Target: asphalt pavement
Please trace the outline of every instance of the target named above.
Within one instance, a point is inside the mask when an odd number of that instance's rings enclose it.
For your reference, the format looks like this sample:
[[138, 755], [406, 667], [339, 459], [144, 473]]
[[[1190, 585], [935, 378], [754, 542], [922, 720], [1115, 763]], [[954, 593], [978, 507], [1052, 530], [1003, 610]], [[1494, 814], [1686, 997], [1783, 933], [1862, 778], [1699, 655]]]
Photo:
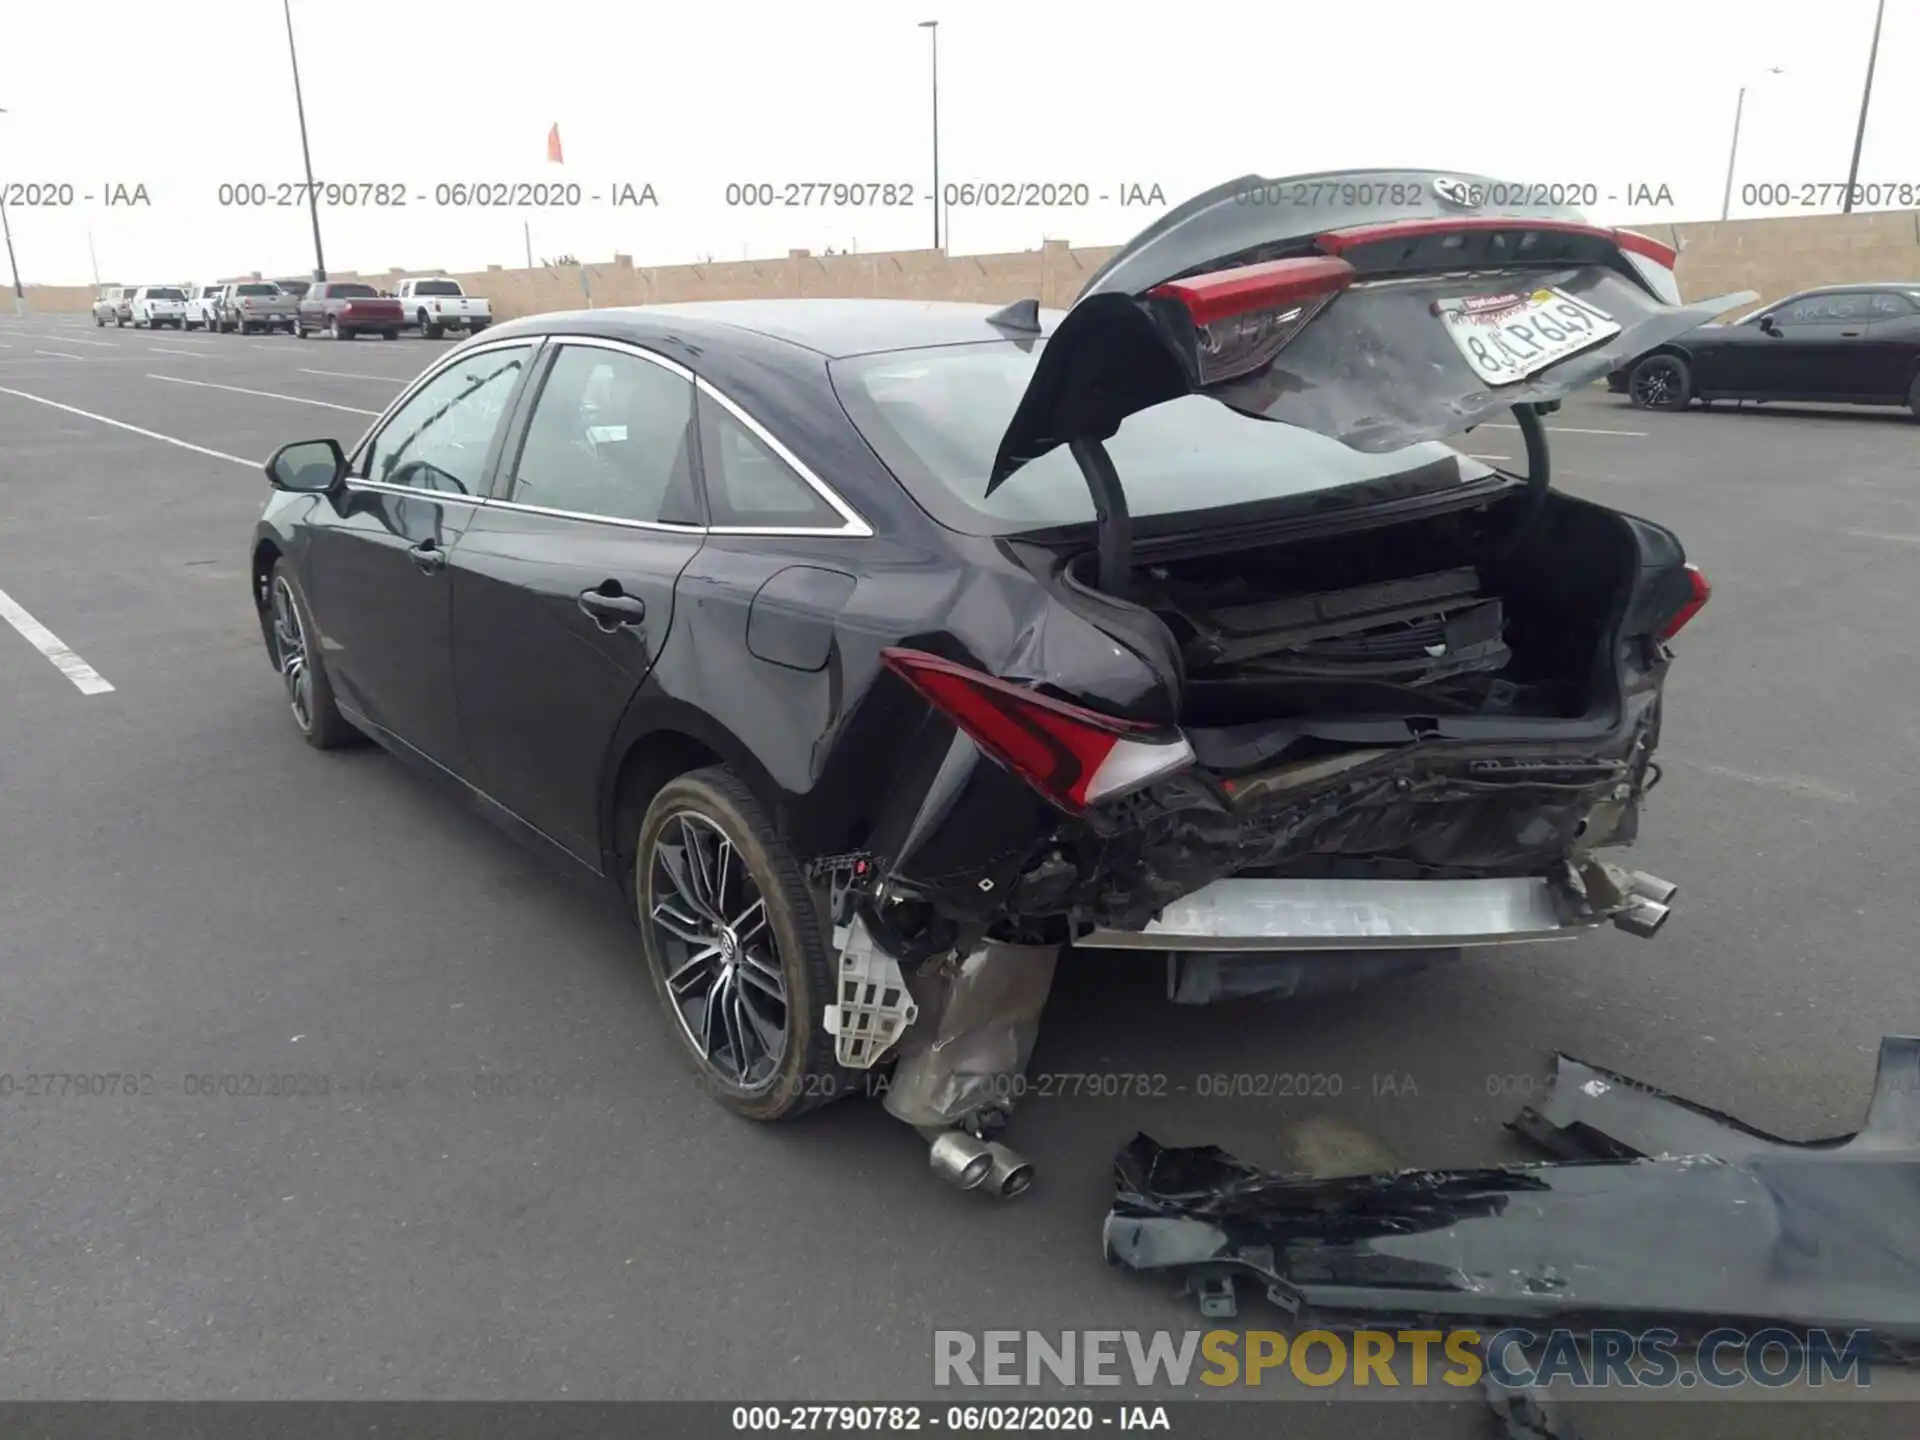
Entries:
[[[1186, 1011], [1167, 1004], [1158, 960], [1093, 954], [1066, 962], [1030, 1070], [1040, 1081], [1009, 1137], [1039, 1165], [1036, 1189], [1008, 1205], [940, 1186], [915, 1135], [871, 1104], [843, 1104], [776, 1128], [735, 1120], [705, 1096], [670, 1048], [627, 922], [610, 896], [566, 878], [372, 749], [318, 755], [298, 741], [246, 594], [249, 530], [268, 491], [258, 465], [280, 441], [328, 435], [350, 442], [445, 342], [150, 334], [46, 315], [0, 327], [0, 767], [0, 1312], [0, 1392], [12, 1398], [931, 1398], [933, 1329], [1198, 1328], [1198, 1311], [1173, 1288], [1106, 1268], [1098, 1242], [1113, 1152], [1137, 1131], [1318, 1174], [1528, 1158], [1501, 1125], [1543, 1080], [1554, 1048], [1645, 1078], [1794, 1138], [1852, 1130], [1864, 1110], [1879, 1036], [1920, 1028], [1912, 916], [1920, 825], [1920, 429], [1903, 413], [1817, 410], [1649, 414], [1593, 392], [1550, 420], [1563, 488], [1672, 525], [1713, 581], [1713, 600], [1679, 640], [1657, 787], [1633, 859], [1682, 886], [1673, 919], [1652, 942], [1617, 934], [1475, 958], [1333, 999]], [[1288, 1433], [1452, 1434], [1392, 1411], [1317, 1404], [1296, 1411]], [[215, 1095], [230, 1077], [291, 1077], [296, 1094]], [[1486, 426], [1463, 448], [1517, 457], [1518, 433]], [[50, 1076], [91, 1077], [30, 1095], [29, 1076]], [[1249, 1302], [1241, 1324], [1280, 1323]]]

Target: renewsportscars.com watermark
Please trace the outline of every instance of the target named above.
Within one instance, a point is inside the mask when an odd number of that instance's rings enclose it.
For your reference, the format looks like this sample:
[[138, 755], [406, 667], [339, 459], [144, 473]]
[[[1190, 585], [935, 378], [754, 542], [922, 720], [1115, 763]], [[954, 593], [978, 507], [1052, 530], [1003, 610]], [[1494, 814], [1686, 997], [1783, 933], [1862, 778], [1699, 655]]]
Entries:
[[1728, 1327], [1711, 1331], [1692, 1347], [1671, 1329], [1438, 1330], [1279, 1331], [1184, 1331], [1093, 1330], [1048, 1332], [1007, 1330], [934, 1332], [934, 1384], [939, 1387], [1014, 1386], [1168, 1386], [1249, 1387], [1290, 1382], [1318, 1388], [1477, 1387], [1485, 1380], [1513, 1390], [1557, 1383], [1579, 1388], [1677, 1389], [1846, 1385], [1861, 1389], [1871, 1386], [1872, 1332], [1774, 1327], [1750, 1331]]

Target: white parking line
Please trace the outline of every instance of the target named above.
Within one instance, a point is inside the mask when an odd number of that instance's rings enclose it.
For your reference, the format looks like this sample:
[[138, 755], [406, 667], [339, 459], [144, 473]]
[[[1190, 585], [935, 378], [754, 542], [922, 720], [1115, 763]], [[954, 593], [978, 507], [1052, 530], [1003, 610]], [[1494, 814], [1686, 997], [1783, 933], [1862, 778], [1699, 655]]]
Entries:
[[156, 374], [149, 372], [146, 378], [204, 388], [212, 388], [262, 398], [270, 398], [367, 416], [378, 416], [380, 412], [274, 392], [268, 392], [184, 378]]
[[338, 372], [301, 367], [300, 372], [315, 375], [362, 380], [399, 385], [408, 383], [407, 379], [366, 374], [356, 374], [348, 372]]
[[98, 694], [113, 691], [115, 687], [105, 679], [4, 591], [0, 589], [0, 617], [5, 619], [55, 666], [84, 694]]
[[33, 354], [79, 361], [84, 358], [67, 352], [43, 350], [35, 350]]
[[119, 348], [115, 342], [109, 342], [68, 335], [60, 337], [64, 343], [75, 343], [106, 348]]
[[206, 358], [204, 352], [173, 349], [162, 347], [152, 347], [153, 353], [159, 353], [183, 356], [190, 358]]
[[[1637, 432], [1613, 429], [1583, 428], [1552, 424], [1549, 420], [1548, 427], [1550, 433], [1593, 435], [1609, 435], [1636, 438], [1647, 438], [1647, 432]], [[1521, 428], [1515, 424], [1488, 422], [1479, 428], [1517, 430]]]
[[0, 393], [36, 403], [191, 451], [255, 469], [261, 468], [264, 462], [252, 460], [211, 449], [59, 402], [26, 392], [0, 386]]

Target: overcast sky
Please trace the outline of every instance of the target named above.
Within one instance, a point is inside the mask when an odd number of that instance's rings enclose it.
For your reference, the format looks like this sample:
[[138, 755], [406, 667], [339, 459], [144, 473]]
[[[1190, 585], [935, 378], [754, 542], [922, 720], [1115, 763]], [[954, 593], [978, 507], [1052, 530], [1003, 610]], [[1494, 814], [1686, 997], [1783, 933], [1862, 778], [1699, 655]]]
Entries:
[[[1286, 3], [1226, 10], [1002, 0], [722, 0], [699, 6], [556, 0], [537, 6], [424, 0], [292, 0], [317, 179], [395, 184], [409, 196], [406, 208], [322, 212], [329, 266], [362, 270], [523, 264], [527, 220], [535, 256], [632, 254], [640, 264], [784, 255], [789, 248], [915, 249], [931, 242], [931, 209], [728, 208], [729, 181], [896, 182], [930, 191], [929, 35], [915, 21], [939, 18], [942, 180], [1086, 182], [1094, 202], [1082, 208], [953, 210], [950, 248], [957, 253], [1026, 249], [1047, 238], [1115, 244], [1159, 213], [1116, 205], [1122, 185], [1159, 186], [1170, 202], [1237, 175], [1407, 164], [1598, 187], [1594, 217], [1616, 223], [1717, 218], [1738, 88], [1748, 89], [1733, 214], [1813, 212], [1741, 204], [1740, 185], [1844, 182], [1873, 20], [1874, 0], [1674, 0], [1652, 7], [1491, 3]], [[0, 178], [74, 185], [73, 209], [9, 207], [21, 269], [29, 283], [90, 283], [89, 233], [103, 281], [196, 280], [243, 272], [305, 273], [314, 257], [304, 208], [221, 208], [221, 183], [298, 182], [303, 167], [279, 0], [195, 0], [194, 4], [8, 3], [0, 70]], [[1860, 180], [1920, 187], [1920, 0], [1889, 0]], [[577, 181], [583, 197], [651, 183], [658, 207], [520, 210], [436, 208], [439, 182]], [[146, 186], [150, 207], [103, 207], [99, 198], [110, 183]], [[1638, 185], [1669, 187], [1674, 204], [1652, 209], [1627, 203]], [[566, 163], [548, 163], [545, 139], [557, 122]]]

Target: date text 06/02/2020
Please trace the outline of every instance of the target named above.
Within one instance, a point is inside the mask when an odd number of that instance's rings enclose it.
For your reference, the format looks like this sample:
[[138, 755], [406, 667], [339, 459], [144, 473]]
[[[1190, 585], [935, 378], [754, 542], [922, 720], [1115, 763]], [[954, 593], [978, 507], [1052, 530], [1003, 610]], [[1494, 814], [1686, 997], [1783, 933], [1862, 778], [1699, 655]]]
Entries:
[[[1008, 208], [1033, 209], [1082, 208], [1099, 202], [1125, 208], [1166, 205], [1164, 189], [1153, 182], [1065, 180], [1033, 181], [1029, 180], [948, 181], [938, 189], [942, 206], [949, 209]], [[934, 193], [909, 179], [879, 179], [859, 180], [738, 180], [727, 182], [721, 195], [728, 208], [907, 208], [933, 201]]]
[[440, 181], [429, 184], [396, 180], [333, 182], [275, 181], [243, 181], [220, 183], [215, 192], [215, 203], [224, 208], [304, 208], [310, 204], [339, 209], [388, 209], [409, 207], [521, 209], [571, 209], [593, 206], [616, 208], [656, 207], [661, 203], [655, 186], [649, 181], [617, 180], [600, 183], [568, 181]]

